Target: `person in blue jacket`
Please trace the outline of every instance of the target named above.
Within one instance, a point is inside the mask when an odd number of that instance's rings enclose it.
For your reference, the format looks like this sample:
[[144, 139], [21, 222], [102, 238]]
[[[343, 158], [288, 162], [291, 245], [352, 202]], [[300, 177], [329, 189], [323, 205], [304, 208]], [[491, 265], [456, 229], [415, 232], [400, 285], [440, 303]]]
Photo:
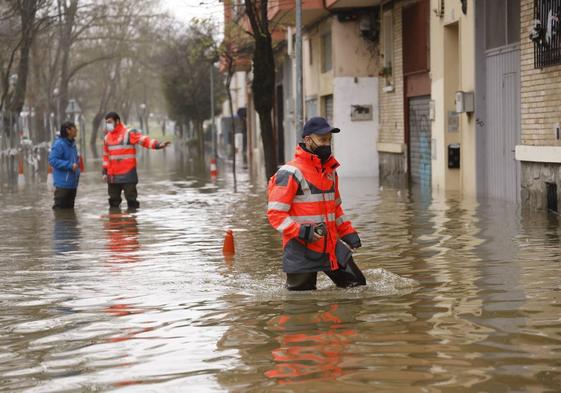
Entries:
[[53, 181], [55, 188], [53, 209], [73, 209], [80, 175], [79, 157], [75, 141], [77, 133], [77, 129], [75, 124], [71, 122], [66, 122], [61, 125], [60, 135], [54, 142], [49, 155], [49, 163], [53, 169]]

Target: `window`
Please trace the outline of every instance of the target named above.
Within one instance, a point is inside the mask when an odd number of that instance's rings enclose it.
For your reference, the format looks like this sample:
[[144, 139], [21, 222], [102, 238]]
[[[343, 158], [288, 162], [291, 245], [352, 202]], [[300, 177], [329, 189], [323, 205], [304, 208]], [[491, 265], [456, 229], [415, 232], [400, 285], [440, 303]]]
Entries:
[[331, 125], [333, 122], [333, 103], [334, 105], [333, 95], [322, 96], [322, 112], [323, 118], [324, 116]]
[[487, 0], [485, 3], [485, 24], [486, 50], [520, 42], [520, 0]]
[[541, 68], [561, 64], [561, 35], [559, 31], [560, 22], [558, 18], [559, 10], [561, 10], [561, 0], [534, 0], [533, 15], [535, 20], [540, 21], [535, 26], [533, 21], [530, 26], [531, 30], [531, 38], [534, 44], [534, 68]]
[[393, 12], [390, 10], [383, 13], [383, 68], [391, 68], [393, 55]]
[[322, 69], [320, 70], [324, 73], [332, 70], [332, 51], [331, 32], [321, 35], [322, 64]]
[[315, 98], [310, 98], [306, 99], [306, 120], [308, 120], [312, 117], [318, 116], [318, 111], [317, 98], [313, 97]]
[[308, 51], [309, 61], [309, 65], [313, 65], [313, 53], [312, 38], [309, 38], [308, 41]]
[[520, 24], [521, 13], [520, 10], [520, 0], [508, 0], [507, 5], [507, 24], [508, 28], [507, 35], [507, 42], [510, 44], [520, 42], [521, 37]]

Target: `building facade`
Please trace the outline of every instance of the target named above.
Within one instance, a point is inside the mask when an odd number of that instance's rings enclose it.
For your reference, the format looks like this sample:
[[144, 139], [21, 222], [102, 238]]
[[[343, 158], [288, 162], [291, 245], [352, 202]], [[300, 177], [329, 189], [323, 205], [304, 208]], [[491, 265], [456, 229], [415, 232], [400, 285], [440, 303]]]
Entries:
[[424, 193], [430, 193], [432, 173], [432, 163], [431, 124], [429, 113], [431, 99], [429, 17], [429, 0], [418, 0], [416, 1], [386, 1], [381, 6], [380, 19], [381, 23], [380, 56], [381, 68], [379, 90], [380, 112], [380, 132], [377, 144], [377, 149], [380, 159], [380, 179], [384, 182], [403, 184], [409, 182], [420, 186]]
[[[523, 33], [521, 37], [521, 84], [520, 88], [521, 106], [521, 128], [520, 141], [516, 148], [516, 158], [520, 164], [521, 201], [523, 207], [534, 209], [547, 209], [558, 211], [559, 191], [561, 187], [561, 137], [559, 127], [561, 121], [560, 98], [558, 88], [561, 84], [561, 59], [559, 55], [561, 48], [558, 13], [561, 5], [558, 1], [530, 0], [521, 0], [520, 9], [521, 13], [520, 26]], [[533, 40], [529, 38], [531, 32]]]

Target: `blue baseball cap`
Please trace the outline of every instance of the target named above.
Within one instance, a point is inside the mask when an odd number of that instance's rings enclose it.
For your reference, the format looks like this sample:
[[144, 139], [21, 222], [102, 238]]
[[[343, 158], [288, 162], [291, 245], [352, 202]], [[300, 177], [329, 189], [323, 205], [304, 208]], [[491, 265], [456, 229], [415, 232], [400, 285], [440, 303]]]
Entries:
[[339, 133], [341, 129], [330, 126], [326, 119], [322, 117], [311, 117], [305, 124], [302, 131], [302, 137], [304, 137], [312, 134], [323, 135], [329, 133]]

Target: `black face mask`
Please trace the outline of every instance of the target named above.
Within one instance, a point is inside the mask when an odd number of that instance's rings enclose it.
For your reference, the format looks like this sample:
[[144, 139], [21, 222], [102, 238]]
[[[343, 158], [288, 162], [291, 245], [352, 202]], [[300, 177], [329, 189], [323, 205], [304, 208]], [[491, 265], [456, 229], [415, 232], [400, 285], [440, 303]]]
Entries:
[[314, 154], [319, 157], [322, 162], [323, 163], [327, 161], [330, 157], [332, 153], [331, 145], [326, 145], [318, 146], [312, 139], [312, 141], [315, 146], [313, 150], [312, 149], [313, 154]]

